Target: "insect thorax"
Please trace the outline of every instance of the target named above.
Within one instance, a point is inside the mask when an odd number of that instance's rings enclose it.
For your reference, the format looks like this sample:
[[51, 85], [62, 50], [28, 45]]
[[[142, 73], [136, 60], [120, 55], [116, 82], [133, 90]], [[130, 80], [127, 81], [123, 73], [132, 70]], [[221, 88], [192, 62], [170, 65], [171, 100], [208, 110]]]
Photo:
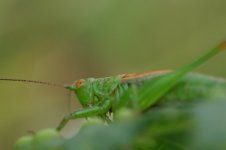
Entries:
[[116, 76], [116, 77], [97, 78], [90, 78], [84, 79], [82, 83], [75, 91], [76, 94], [79, 100], [83, 106], [89, 106], [97, 104], [102, 101], [107, 99], [111, 99], [114, 97], [112, 97], [115, 90], [120, 83], [120, 78]]
[[94, 80], [92, 84], [93, 86], [93, 91], [94, 95], [98, 97], [98, 98], [102, 100], [106, 99], [111, 98], [112, 95], [117, 88], [120, 84], [120, 78], [116, 76], [117, 77], [113, 77], [99, 78]]

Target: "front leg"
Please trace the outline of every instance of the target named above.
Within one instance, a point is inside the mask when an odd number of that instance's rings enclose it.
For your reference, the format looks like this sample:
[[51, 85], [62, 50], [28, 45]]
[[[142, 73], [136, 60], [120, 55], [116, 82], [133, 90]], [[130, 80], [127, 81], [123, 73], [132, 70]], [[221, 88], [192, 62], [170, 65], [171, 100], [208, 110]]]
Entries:
[[60, 131], [68, 122], [68, 121], [73, 119], [89, 117], [101, 115], [107, 113], [112, 106], [112, 100], [104, 100], [100, 105], [96, 106], [96, 105], [73, 112], [70, 114], [64, 117], [62, 121], [61, 121], [59, 125], [56, 129], [56, 130]]

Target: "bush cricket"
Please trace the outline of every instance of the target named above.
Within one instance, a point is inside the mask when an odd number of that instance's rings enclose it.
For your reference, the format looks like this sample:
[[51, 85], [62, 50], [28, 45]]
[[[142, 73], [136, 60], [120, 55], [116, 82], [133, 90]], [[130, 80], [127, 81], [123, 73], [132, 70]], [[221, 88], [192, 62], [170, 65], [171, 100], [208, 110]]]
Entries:
[[190, 64], [174, 71], [166, 70], [154, 71], [142, 73], [125, 74], [109, 77], [80, 79], [69, 85], [62, 85], [41, 81], [29, 80], [6, 78], [0, 78], [0, 80], [13, 81], [26, 82], [49, 85], [63, 87], [74, 92], [83, 108], [73, 112], [65, 116], [56, 129], [59, 131], [62, 130], [69, 120], [80, 118], [92, 117], [93, 116], [98, 116], [102, 118], [106, 121], [110, 121], [109, 116], [110, 113], [115, 111], [121, 107], [123, 107], [129, 103], [128, 95], [134, 92], [136, 93], [138, 108], [142, 111], [157, 103], [161, 103], [175, 101], [181, 102], [182, 101], [192, 101], [200, 99], [211, 99], [211, 97], [226, 97], [226, 81], [221, 79], [213, 78], [208, 76], [195, 73], [189, 73], [213, 56], [226, 48], [226, 40]]

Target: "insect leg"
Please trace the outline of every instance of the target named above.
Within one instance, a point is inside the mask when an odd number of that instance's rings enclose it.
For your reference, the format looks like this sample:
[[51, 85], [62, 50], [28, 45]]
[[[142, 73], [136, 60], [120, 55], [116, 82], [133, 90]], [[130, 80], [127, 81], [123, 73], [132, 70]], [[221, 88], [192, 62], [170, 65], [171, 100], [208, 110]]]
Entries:
[[[121, 92], [122, 93], [120, 97], [119, 96], [119, 101], [116, 101], [114, 105], [114, 110], [117, 110], [123, 107], [129, 106], [130, 107], [131, 107], [135, 110], [139, 110], [138, 99], [138, 88], [137, 86], [132, 84], [132, 85]], [[120, 89], [119, 90], [120, 92]]]
[[138, 97], [138, 89], [136, 85], [131, 85], [131, 89], [132, 91], [130, 97], [132, 104], [133, 105], [131, 105], [134, 110], [139, 110]]
[[70, 120], [80, 118], [90, 117], [104, 114], [111, 108], [112, 104], [112, 100], [104, 100], [101, 104], [97, 106], [93, 106], [91, 107], [85, 108], [81, 110], [76, 111], [64, 117], [62, 121], [61, 121], [59, 125], [56, 129], [56, 130], [60, 131]]

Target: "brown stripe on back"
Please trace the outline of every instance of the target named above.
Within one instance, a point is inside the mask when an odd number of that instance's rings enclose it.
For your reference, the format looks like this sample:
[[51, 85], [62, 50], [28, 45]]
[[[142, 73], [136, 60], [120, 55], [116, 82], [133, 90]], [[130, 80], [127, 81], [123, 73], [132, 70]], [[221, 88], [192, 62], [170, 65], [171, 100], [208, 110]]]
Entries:
[[141, 73], [135, 73], [125, 74], [121, 75], [121, 81], [124, 82], [128, 81], [129, 80], [134, 80], [143, 78], [154, 75], [158, 75], [168, 73], [172, 71], [170, 70], [158, 70], [156, 71], [152, 71]]

